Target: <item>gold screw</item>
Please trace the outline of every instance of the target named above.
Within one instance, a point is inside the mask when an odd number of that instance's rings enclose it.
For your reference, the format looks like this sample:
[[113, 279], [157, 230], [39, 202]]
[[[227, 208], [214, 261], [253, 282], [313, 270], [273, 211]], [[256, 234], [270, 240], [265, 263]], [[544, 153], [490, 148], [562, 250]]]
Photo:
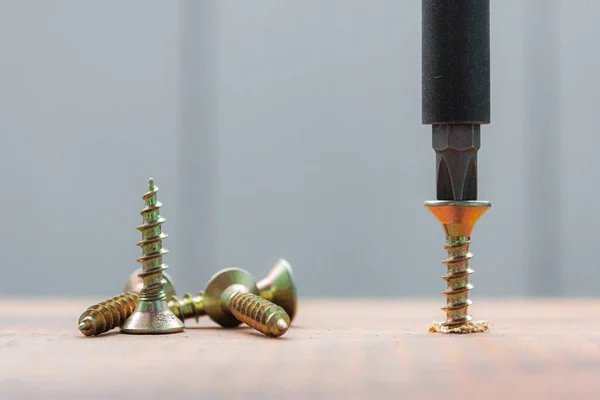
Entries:
[[469, 276], [474, 271], [469, 266], [469, 261], [472, 255], [469, 251], [471, 233], [476, 222], [492, 205], [486, 201], [429, 201], [424, 204], [430, 212], [435, 216], [442, 225], [446, 234], [446, 249], [448, 253], [448, 258], [442, 262], [447, 266], [448, 272], [443, 278], [447, 283], [447, 289], [442, 293], [446, 298], [446, 305], [443, 309], [446, 313], [446, 320], [442, 323], [434, 323], [430, 330], [431, 332], [450, 333], [472, 333], [489, 331], [487, 321], [472, 322], [472, 318], [468, 313], [468, 308], [473, 302], [468, 298], [469, 290], [474, 287], [469, 281]]
[[162, 261], [162, 257], [169, 251], [162, 247], [162, 240], [168, 236], [162, 232], [161, 226], [166, 220], [160, 216], [159, 210], [162, 205], [157, 199], [158, 187], [154, 185], [154, 180], [150, 178], [147, 192], [143, 196], [146, 205], [140, 213], [143, 218], [143, 224], [137, 228], [142, 234], [142, 240], [136, 244], [142, 248], [142, 255], [138, 260], [142, 265], [142, 272], [140, 276], [143, 281], [143, 287], [139, 296], [139, 302], [136, 309], [120, 328], [121, 332], [131, 334], [162, 334], [183, 332], [184, 323], [176, 317], [168, 307], [166, 294], [164, 288], [165, 282], [162, 271], [168, 267]]
[[268, 336], [278, 337], [284, 334], [288, 329], [290, 325], [290, 318], [283, 308], [271, 302], [251, 293], [246, 293], [239, 291], [234, 291], [229, 298], [230, 303], [229, 307], [232, 314], [240, 321], [259, 331]]
[[246, 271], [236, 268], [228, 268], [219, 272], [211, 278], [204, 293], [204, 309], [211, 319], [220, 325], [226, 327], [234, 327], [244, 322], [267, 336], [279, 337], [287, 331], [290, 325], [290, 318], [283, 308], [263, 299], [257, 295], [258, 289], [252, 276]]
[[120, 326], [134, 311], [138, 302], [138, 295], [134, 293], [127, 293], [112, 298], [108, 300], [92, 306], [87, 309], [79, 318], [79, 330], [86, 336], [98, 335], [99, 334]]

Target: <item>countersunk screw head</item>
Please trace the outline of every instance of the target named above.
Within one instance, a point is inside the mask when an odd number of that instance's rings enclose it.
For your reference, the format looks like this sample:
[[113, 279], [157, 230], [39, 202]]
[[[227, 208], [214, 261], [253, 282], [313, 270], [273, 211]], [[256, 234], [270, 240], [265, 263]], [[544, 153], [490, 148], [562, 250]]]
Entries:
[[430, 332], [455, 333], [483, 332], [487, 331], [487, 321], [472, 322], [472, 318], [468, 313], [468, 308], [473, 302], [467, 297], [473, 286], [469, 281], [469, 277], [474, 271], [468, 266], [472, 255], [469, 250], [471, 234], [475, 224], [483, 214], [487, 212], [492, 205], [486, 201], [426, 201], [425, 206], [436, 218], [442, 226], [446, 235], [446, 243], [445, 248], [448, 253], [448, 258], [443, 261], [447, 268], [447, 274], [443, 276], [448, 288], [442, 293], [446, 298], [446, 306], [442, 308], [446, 313], [446, 320], [442, 323], [435, 323]]
[[282, 307], [286, 311], [291, 321], [295, 317], [297, 309], [297, 290], [294, 281], [292, 267], [285, 259], [278, 259], [266, 277], [257, 283], [258, 290], [261, 297]]
[[237, 327], [241, 322], [229, 311], [227, 294], [234, 288], [247, 293], [258, 294], [258, 289], [255, 280], [249, 272], [238, 268], [228, 268], [220, 271], [211, 278], [204, 292], [204, 307], [206, 312], [213, 321], [224, 327]]

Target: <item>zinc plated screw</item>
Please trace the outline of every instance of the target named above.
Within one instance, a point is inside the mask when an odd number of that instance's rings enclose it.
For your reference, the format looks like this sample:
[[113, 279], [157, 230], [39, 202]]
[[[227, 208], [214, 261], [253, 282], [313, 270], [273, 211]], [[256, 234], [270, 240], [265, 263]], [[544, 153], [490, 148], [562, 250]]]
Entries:
[[132, 293], [125, 293], [90, 307], [80, 316], [78, 329], [86, 336], [97, 335], [101, 333], [106, 332], [122, 325], [125, 320], [133, 313], [139, 300], [138, 294]]
[[447, 305], [442, 309], [446, 312], [446, 320], [442, 323], [434, 323], [430, 330], [431, 332], [450, 333], [475, 333], [488, 331], [488, 321], [474, 321], [468, 313], [468, 307], [473, 302], [468, 298], [469, 290], [474, 287], [469, 281], [469, 275], [474, 272], [469, 267], [469, 260], [473, 257], [469, 251], [471, 234], [475, 224], [481, 216], [489, 210], [491, 204], [486, 201], [426, 201], [425, 206], [438, 220], [443, 226], [446, 236], [446, 243], [445, 248], [448, 252], [448, 258], [442, 262], [447, 266], [448, 273], [442, 277], [447, 283], [447, 289], [442, 293], [446, 298]]
[[183, 322], [177, 318], [169, 308], [167, 302], [167, 296], [164, 289], [165, 281], [162, 271], [169, 267], [162, 262], [162, 258], [169, 250], [162, 248], [162, 240], [168, 236], [162, 232], [161, 226], [166, 220], [160, 216], [159, 210], [162, 205], [157, 199], [158, 187], [154, 185], [154, 180], [150, 178], [147, 192], [143, 196], [146, 205], [140, 213], [143, 218], [143, 224], [136, 228], [142, 233], [142, 240], [136, 244], [142, 248], [142, 255], [138, 260], [142, 265], [142, 272], [140, 276], [143, 281], [143, 287], [139, 295], [139, 302], [136, 309], [120, 328], [121, 332], [131, 334], [162, 334], [183, 332], [184, 327]]
[[278, 337], [286, 333], [290, 325], [290, 318], [283, 308], [258, 296], [258, 288], [251, 274], [239, 268], [228, 268], [219, 272], [211, 278], [204, 292], [203, 299], [204, 310], [213, 321], [224, 327], [235, 327], [241, 322], [245, 323], [255, 329], [268, 336]]

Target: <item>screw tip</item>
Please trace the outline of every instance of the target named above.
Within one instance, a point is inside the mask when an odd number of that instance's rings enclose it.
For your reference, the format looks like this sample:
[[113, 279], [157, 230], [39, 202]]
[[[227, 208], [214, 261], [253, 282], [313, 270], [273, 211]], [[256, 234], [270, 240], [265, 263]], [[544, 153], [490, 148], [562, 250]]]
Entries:
[[154, 189], [155, 185], [154, 182], [154, 178], [152, 177], [150, 177], [148, 181], [148, 185], [149, 189], [150, 190]]
[[89, 336], [91, 333], [91, 326], [88, 322], [88, 321], [85, 320], [81, 322], [78, 327], [79, 329], [84, 335]]
[[277, 321], [276, 325], [278, 329], [280, 335], [284, 334], [288, 329], [289, 328], [289, 324], [288, 323], [285, 319], [281, 318]]

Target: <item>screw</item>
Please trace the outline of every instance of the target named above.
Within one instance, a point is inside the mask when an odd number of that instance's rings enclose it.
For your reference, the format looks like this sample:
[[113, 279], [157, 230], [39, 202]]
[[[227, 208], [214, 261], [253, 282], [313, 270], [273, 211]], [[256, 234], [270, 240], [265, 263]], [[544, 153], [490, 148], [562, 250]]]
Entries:
[[169, 250], [162, 248], [162, 240], [168, 236], [162, 232], [161, 226], [166, 220], [159, 215], [159, 210], [162, 205], [157, 199], [158, 187], [154, 185], [154, 180], [150, 178], [147, 192], [143, 196], [146, 205], [140, 213], [143, 218], [143, 224], [136, 228], [142, 233], [142, 240], [136, 244], [142, 248], [142, 255], [138, 260], [142, 265], [142, 271], [139, 275], [143, 281], [143, 286], [139, 296], [140, 300], [134, 312], [120, 328], [122, 333], [137, 334], [161, 334], [182, 332], [184, 327], [183, 322], [177, 318], [169, 308], [167, 302], [167, 297], [164, 289], [165, 281], [162, 271], [169, 267], [162, 262], [162, 258]]
[[446, 243], [445, 248], [448, 252], [448, 258], [442, 262], [447, 266], [448, 272], [442, 277], [447, 283], [447, 289], [442, 293], [446, 298], [446, 305], [443, 309], [446, 313], [446, 320], [442, 323], [435, 323], [429, 331], [445, 333], [460, 333], [483, 332], [488, 331], [487, 321], [472, 322], [472, 318], [468, 313], [468, 306], [473, 303], [468, 297], [468, 291], [474, 287], [469, 281], [469, 275], [474, 272], [469, 267], [469, 260], [473, 257], [469, 251], [471, 233], [476, 222], [492, 205], [486, 201], [426, 201], [425, 206], [438, 220], [443, 226], [446, 236]]
[[203, 298], [205, 311], [213, 321], [224, 327], [234, 327], [244, 322], [267, 336], [279, 337], [287, 331], [290, 325], [290, 318], [284, 309], [258, 296], [258, 288], [252, 276], [246, 271], [236, 268], [229, 268], [221, 271], [212, 277], [207, 286]]
[[252, 293], [245, 293], [235, 289], [229, 296], [229, 308], [232, 314], [240, 321], [259, 331], [268, 336], [278, 337], [284, 334], [288, 329], [290, 325], [290, 318], [283, 308]]
[[134, 293], [126, 293], [92, 306], [87, 309], [79, 318], [79, 330], [86, 336], [98, 335], [121, 325], [134, 311], [138, 302], [138, 295]]

